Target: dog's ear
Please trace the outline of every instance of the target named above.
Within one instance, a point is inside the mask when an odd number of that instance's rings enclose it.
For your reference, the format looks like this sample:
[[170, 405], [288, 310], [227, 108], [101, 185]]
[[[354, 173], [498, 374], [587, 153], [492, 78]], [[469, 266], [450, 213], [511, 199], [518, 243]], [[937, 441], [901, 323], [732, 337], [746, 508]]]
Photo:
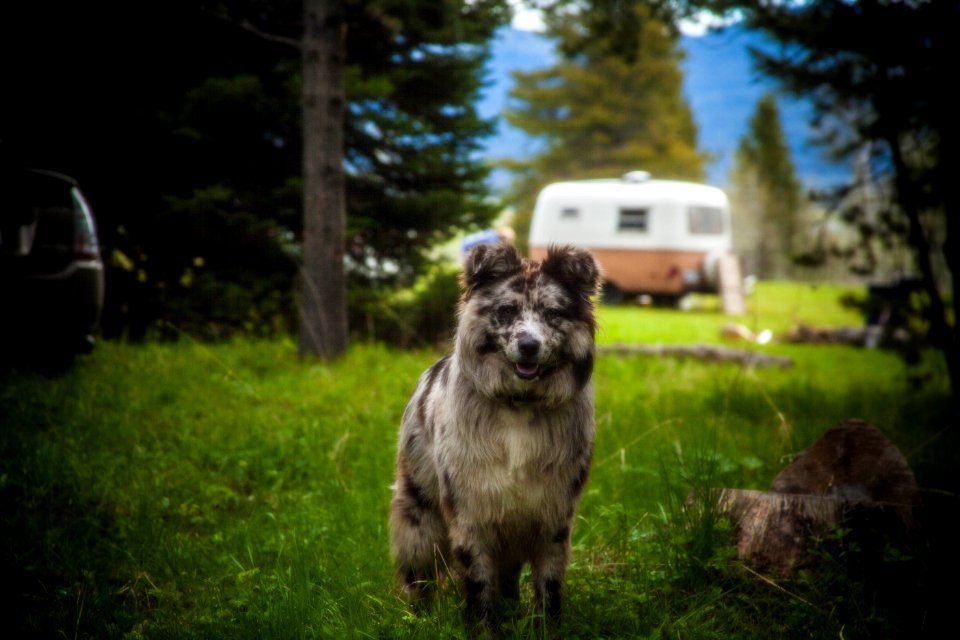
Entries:
[[513, 246], [500, 243], [484, 243], [476, 246], [470, 251], [466, 258], [462, 282], [467, 295], [487, 285], [519, 272], [521, 268], [521, 258]]
[[541, 270], [559, 282], [569, 290], [585, 299], [592, 297], [598, 292], [601, 276], [600, 269], [592, 254], [585, 250], [567, 245], [560, 246], [549, 246], [546, 258], [542, 261]]

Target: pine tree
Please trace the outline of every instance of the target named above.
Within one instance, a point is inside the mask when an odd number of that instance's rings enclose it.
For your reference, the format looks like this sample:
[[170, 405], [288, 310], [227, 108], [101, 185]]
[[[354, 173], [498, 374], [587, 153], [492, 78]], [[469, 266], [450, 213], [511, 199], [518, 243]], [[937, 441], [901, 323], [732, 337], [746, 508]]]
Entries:
[[[893, 2], [885, 0], [812, 0], [800, 3], [759, 0], [711, 0], [701, 3], [712, 8], [735, 8], [746, 21], [746, 26], [764, 31], [781, 45], [773, 51], [754, 51], [760, 70], [778, 79], [790, 93], [811, 98], [824, 141], [838, 158], [866, 149], [870, 152], [869, 167], [872, 182], [891, 194], [891, 200], [874, 222], [859, 214], [857, 207], [838, 208], [843, 216], [855, 225], [867, 241], [887, 235], [901, 235], [913, 249], [915, 266], [925, 294], [924, 322], [928, 324], [930, 341], [944, 353], [954, 393], [960, 397], [960, 337], [955, 320], [960, 316], [960, 298], [956, 289], [960, 267], [960, 194], [954, 185], [960, 168], [960, 96], [949, 79], [956, 76], [956, 60], [960, 59], [960, 0]], [[938, 282], [938, 264], [944, 264], [950, 276], [947, 282]]]
[[[135, 319], [139, 336], [158, 324], [202, 336], [225, 336], [236, 330], [275, 332], [296, 329], [297, 299], [294, 282], [303, 258], [303, 145], [301, 57], [304, 32], [304, 0], [176, 0], [157, 7], [127, 2], [121, 14], [112, 3], [80, 6], [70, 2], [53, 12], [30, 3], [10, 4], [9, 19], [0, 23], [0, 62], [12, 99], [0, 102], [0, 141], [30, 164], [59, 170], [79, 178], [94, 201], [104, 247], [123, 255], [122, 265], [109, 270], [106, 322], [116, 335]], [[494, 126], [475, 111], [491, 36], [510, 16], [506, 0], [339, 0], [320, 3], [340, 10], [345, 31], [343, 66], [343, 159], [346, 226], [340, 238], [350, 286], [361, 288], [376, 280], [388, 287], [407, 284], [426, 269], [428, 249], [465, 227], [485, 225], [496, 212], [488, 202], [487, 167], [477, 151]], [[125, 24], [151, 24], [151, 30], [116, 29], [118, 18]], [[63, 101], [66, 94], [85, 96], [83, 100]]]
[[346, 92], [350, 105], [346, 122], [348, 226], [347, 249], [353, 284], [407, 285], [424, 268], [426, 250], [450, 238], [461, 229], [486, 225], [497, 212], [489, 201], [486, 180], [491, 169], [480, 157], [481, 139], [494, 132], [494, 122], [480, 119], [476, 107], [483, 84], [483, 70], [494, 30], [509, 18], [505, 0], [447, 0], [428, 2], [421, 0], [365, 0], [349, 20]]
[[741, 237], [749, 240], [739, 249], [749, 270], [764, 278], [781, 277], [790, 275], [803, 196], [782, 127], [776, 100], [772, 93], [767, 93], [759, 101], [748, 125], [748, 131], [741, 139], [736, 153], [733, 180], [737, 190], [735, 214]]
[[578, 11], [557, 10], [547, 15], [548, 35], [556, 39], [560, 63], [547, 69], [515, 74], [516, 85], [511, 92], [513, 106], [505, 115], [510, 124], [543, 141], [543, 149], [530, 159], [503, 163], [516, 174], [510, 197], [518, 203], [517, 238], [524, 239], [535, 196], [544, 184], [557, 180], [618, 176], [630, 170], [642, 169], [664, 178], [702, 179], [705, 155], [696, 149], [697, 130], [691, 111], [682, 94], [681, 50], [678, 45], [678, 35], [670, 23], [656, 18], [650, 4], [642, 2], [584, 2]]

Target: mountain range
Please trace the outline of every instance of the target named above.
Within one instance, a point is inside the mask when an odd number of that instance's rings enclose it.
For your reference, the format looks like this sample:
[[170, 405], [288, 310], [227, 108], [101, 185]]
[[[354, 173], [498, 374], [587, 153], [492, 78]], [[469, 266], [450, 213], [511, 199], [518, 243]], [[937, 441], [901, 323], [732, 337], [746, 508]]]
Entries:
[[[768, 47], [772, 44], [760, 34], [732, 25], [721, 31], [707, 31], [701, 35], [682, 35], [680, 44], [686, 55], [682, 65], [685, 77], [684, 92], [698, 126], [698, 146], [712, 155], [713, 160], [707, 167], [707, 183], [721, 187], [728, 186], [735, 151], [760, 98], [767, 92], [777, 90], [777, 83], [753, 70], [748, 47]], [[500, 30], [492, 45], [492, 54], [487, 66], [488, 83], [477, 109], [484, 118], [498, 118], [496, 133], [486, 141], [484, 153], [487, 159], [523, 158], [536, 151], [537, 142], [522, 131], [509, 126], [501, 116], [508, 104], [508, 95], [513, 84], [512, 71], [526, 71], [550, 66], [555, 60], [552, 42], [540, 33], [508, 27]], [[808, 188], [822, 188], [848, 181], [851, 167], [826, 160], [822, 148], [810, 144], [812, 108], [809, 102], [777, 93], [782, 125], [800, 181]], [[500, 190], [509, 183], [509, 174], [499, 170], [492, 177], [493, 188]]]

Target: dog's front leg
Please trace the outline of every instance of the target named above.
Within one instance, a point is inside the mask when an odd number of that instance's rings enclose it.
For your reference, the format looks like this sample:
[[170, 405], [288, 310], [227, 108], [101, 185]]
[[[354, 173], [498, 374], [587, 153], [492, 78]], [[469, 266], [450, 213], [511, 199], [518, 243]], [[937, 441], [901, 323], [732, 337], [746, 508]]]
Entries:
[[484, 543], [483, 528], [469, 516], [471, 509], [467, 498], [457, 491], [457, 486], [450, 473], [444, 472], [441, 476], [441, 511], [449, 532], [450, 548], [459, 565], [461, 581], [464, 587], [465, 610], [464, 619], [470, 633], [490, 635], [495, 631], [495, 619], [497, 573], [491, 554]]
[[461, 538], [462, 542], [454, 547], [454, 554], [459, 563], [464, 591], [465, 605], [464, 618], [470, 632], [474, 634], [494, 634], [496, 626], [497, 586], [498, 577], [490, 554], [467, 539]]
[[545, 617], [546, 621], [554, 628], [559, 627], [562, 603], [562, 592], [566, 569], [569, 557], [569, 527], [563, 527], [552, 540], [541, 548], [532, 563], [532, 569], [534, 585], [534, 604], [536, 613]]

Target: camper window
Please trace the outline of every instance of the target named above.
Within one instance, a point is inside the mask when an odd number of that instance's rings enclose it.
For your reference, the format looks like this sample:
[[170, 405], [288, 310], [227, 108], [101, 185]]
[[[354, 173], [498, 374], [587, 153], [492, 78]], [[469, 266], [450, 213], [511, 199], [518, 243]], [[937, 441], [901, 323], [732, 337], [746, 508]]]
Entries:
[[718, 208], [698, 206], [688, 207], [688, 218], [689, 230], [691, 234], [721, 234], [723, 230], [722, 210]]
[[624, 231], [647, 232], [648, 228], [648, 209], [621, 209], [620, 213], [618, 229]]

